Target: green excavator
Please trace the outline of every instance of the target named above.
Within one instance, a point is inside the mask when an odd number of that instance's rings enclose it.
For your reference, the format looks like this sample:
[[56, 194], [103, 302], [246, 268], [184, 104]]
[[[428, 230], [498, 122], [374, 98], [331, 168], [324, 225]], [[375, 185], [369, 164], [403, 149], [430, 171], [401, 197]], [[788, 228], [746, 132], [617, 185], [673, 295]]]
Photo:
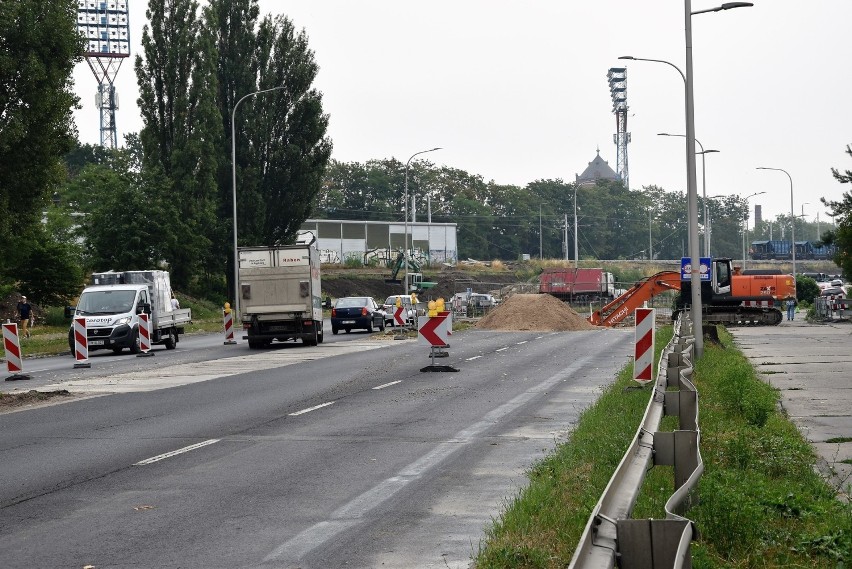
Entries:
[[[420, 265], [416, 260], [409, 256], [408, 261], [408, 281], [406, 289], [406, 293], [422, 293], [424, 289], [435, 287], [438, 283], [429, 281], [424, 281]], [[400, 272], [405, 268], [406, 262], [404, 253], [400, 251], [395, 260], [388, 262], [391, 269], [391, 278], [385, 279], [385, 283], [402, 284], [402, 280], [399, 277]]]

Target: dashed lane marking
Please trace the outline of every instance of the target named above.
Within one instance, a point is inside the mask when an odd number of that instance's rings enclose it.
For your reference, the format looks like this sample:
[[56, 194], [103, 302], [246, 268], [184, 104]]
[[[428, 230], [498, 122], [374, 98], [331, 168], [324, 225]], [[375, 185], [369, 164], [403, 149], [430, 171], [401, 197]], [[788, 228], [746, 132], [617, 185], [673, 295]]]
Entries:
[[219, 442], [221, 439], [211, 439], [198, 443], [146, 459], [133, 464], [136, 466], [141, 466], [150, 464], [169, 458], [194, 450]]
[[332, 402], [328, 402], [308, 408], [295, 412], [288, 414], [291, 416], [297, 416], [308, 413], [312, 411], [332, 405], [335, 401], [330, 401]]
[[402, 380], [399, 380], [391, 382], [371, 388], [374, 390], [378, 390], [398, 384], [402, 382]]

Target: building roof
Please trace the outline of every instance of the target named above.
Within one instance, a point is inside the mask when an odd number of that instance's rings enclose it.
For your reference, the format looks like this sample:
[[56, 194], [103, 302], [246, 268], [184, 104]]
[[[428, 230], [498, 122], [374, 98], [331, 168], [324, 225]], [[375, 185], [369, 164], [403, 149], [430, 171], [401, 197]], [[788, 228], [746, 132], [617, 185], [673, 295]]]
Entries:
[[581, 185], [587, 184], [591, 185], [595, 184], [598, 180], [620, 180], [619, 175], [609, 166], [607, 162], [600, 157], [600, 150], [597, 148], [597, 155], [588, 165], [581, 175], [576, 175], [576, 182]]

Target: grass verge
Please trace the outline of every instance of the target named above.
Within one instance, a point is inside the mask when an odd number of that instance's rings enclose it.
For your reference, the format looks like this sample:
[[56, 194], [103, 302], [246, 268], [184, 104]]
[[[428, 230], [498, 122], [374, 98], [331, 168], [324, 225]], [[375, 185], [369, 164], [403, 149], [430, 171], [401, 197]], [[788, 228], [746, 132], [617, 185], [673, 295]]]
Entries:
[[[837, 569], [850, 566], [852, 559], [852, 505], [836, 500], [838, 489], [830, 488], [815, 471], [816, 457], [808, 443], [777, 409], [777, 391], [760, 381], [751, 365], [734, 346], [730, 334], [720, 329], [721, 345], [706, 343], [704, 357], [697, 363], [694, 381], [700, 393], [701, 449], [706, 468], [699, 485], [697, 505], [685, 514], [695, 522], [701, 537], [692, 547], [694, 568], [813, 567]], [[594, 405], [584, 412], [569, 440], [529, 470], [529, 485], [515, 497], [489, 529], [474, 562], [478, 569], [517, 568], [563, 568], [569, 563], [590, 514], [636, 430], [649, 398], [648, 390], [622, 391], [632, 383], [628, 365]], [[633, 515], [637, 518], [664, 518], [663, 505], [673, 491], [672, 468], [657, 466], [648, 473]], [[658, 332], [657, 357], [672, 333], [668, 326]], [[665, 418], [661, 430], [676, 429], [676, 418]]]

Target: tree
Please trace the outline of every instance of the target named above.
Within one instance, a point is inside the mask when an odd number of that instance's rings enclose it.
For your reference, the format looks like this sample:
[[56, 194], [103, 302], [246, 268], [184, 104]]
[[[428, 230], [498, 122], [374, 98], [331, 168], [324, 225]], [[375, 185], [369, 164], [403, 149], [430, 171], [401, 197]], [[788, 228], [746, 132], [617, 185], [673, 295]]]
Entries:
[[[852, 192], [848, 191], [843, 193], [842, 201], [831, 201], [821, 198], [822, 203], [832, 209], [832, 214], [837, 224], [837, 228], [824, 234], [823, 239], [825, 243], [837, 245], [837, 253], [834, 260], [836, 264], [842, 268], [843, 274], [846, 279], [852, 278]], [[832, 167], [832, 174], [839, 183], [846, 184], [852, 183], [852, 171], [848, 170], [842, 172]], [[847, 145], [846, 153], [852, 157], [852, 146]]]
[[151, 25], [143, 27], [142, 48], [145, 57], [137, 56], [135, 66], [140, 92], [139, 105], [144, 124], [140, 137], [143, 153], [143, 168], [148, 171], [147, 180], [159, 179], [168, 186], [164, 198], [176, 205], [180, 222], [177, 226], [162, 226], [163, 233], [154, 234], [153, 238], [166, 246], [163, 255], [169, 265], [172, 281], [176, 287], [187, 287], [202, 268], [220, 263], [221, 255], [214, 254], [213, 242], [217, 231], [217, 177], [222, 145], [221, 118], [216, 103], [217, 79], [215, 68], [216, 57], [213, 38], [204, 27], [196, 0], [149, 0], [147, 15]]
[[253, 236], [257, 244], [291, 243], [302, 223], [309, 217], [314, 198], [321, 188], [323, 177], [331, 155], [331, 141], [326, 136], [329, 116], [323, 113], [321, 93], [312, 88], [318, 69], [304, 32], [297, 33], [291, 21], [285, 17], [265, 17], [259, 26], [257, 37], [258, 71], [258, 88], [266, 90], [280, 85], [285, 88], [265, 94], [268, 100], [263, 104], [256, 104], [246, 132], [252, 143], [251, 167], [256, 171], [256, 188], [260, 201], [255, 220], [246, 227], [248, 234]]
[[6, 250], [11, 253], [0, 257], [0, 276], [6, 281], [16, 281], [22, 275], [9, 271], [14, 267], [20, 267], [20, 259], [27, 256], [26, 243], [20, 238], [26, 227], [39, 223], [42, 208], [56, 185], [64, 179], [61, 157], [71, 149], [75, 135], [71, 113], [78, 100], [73, 92], [71, 73], [82, 52], [83, 40], [76, 30], [76, 2], [72, 0], [43, 0], [38, 2], [28, 1], [0, 1], [0, 165], [0, 240], [7, 244]]

